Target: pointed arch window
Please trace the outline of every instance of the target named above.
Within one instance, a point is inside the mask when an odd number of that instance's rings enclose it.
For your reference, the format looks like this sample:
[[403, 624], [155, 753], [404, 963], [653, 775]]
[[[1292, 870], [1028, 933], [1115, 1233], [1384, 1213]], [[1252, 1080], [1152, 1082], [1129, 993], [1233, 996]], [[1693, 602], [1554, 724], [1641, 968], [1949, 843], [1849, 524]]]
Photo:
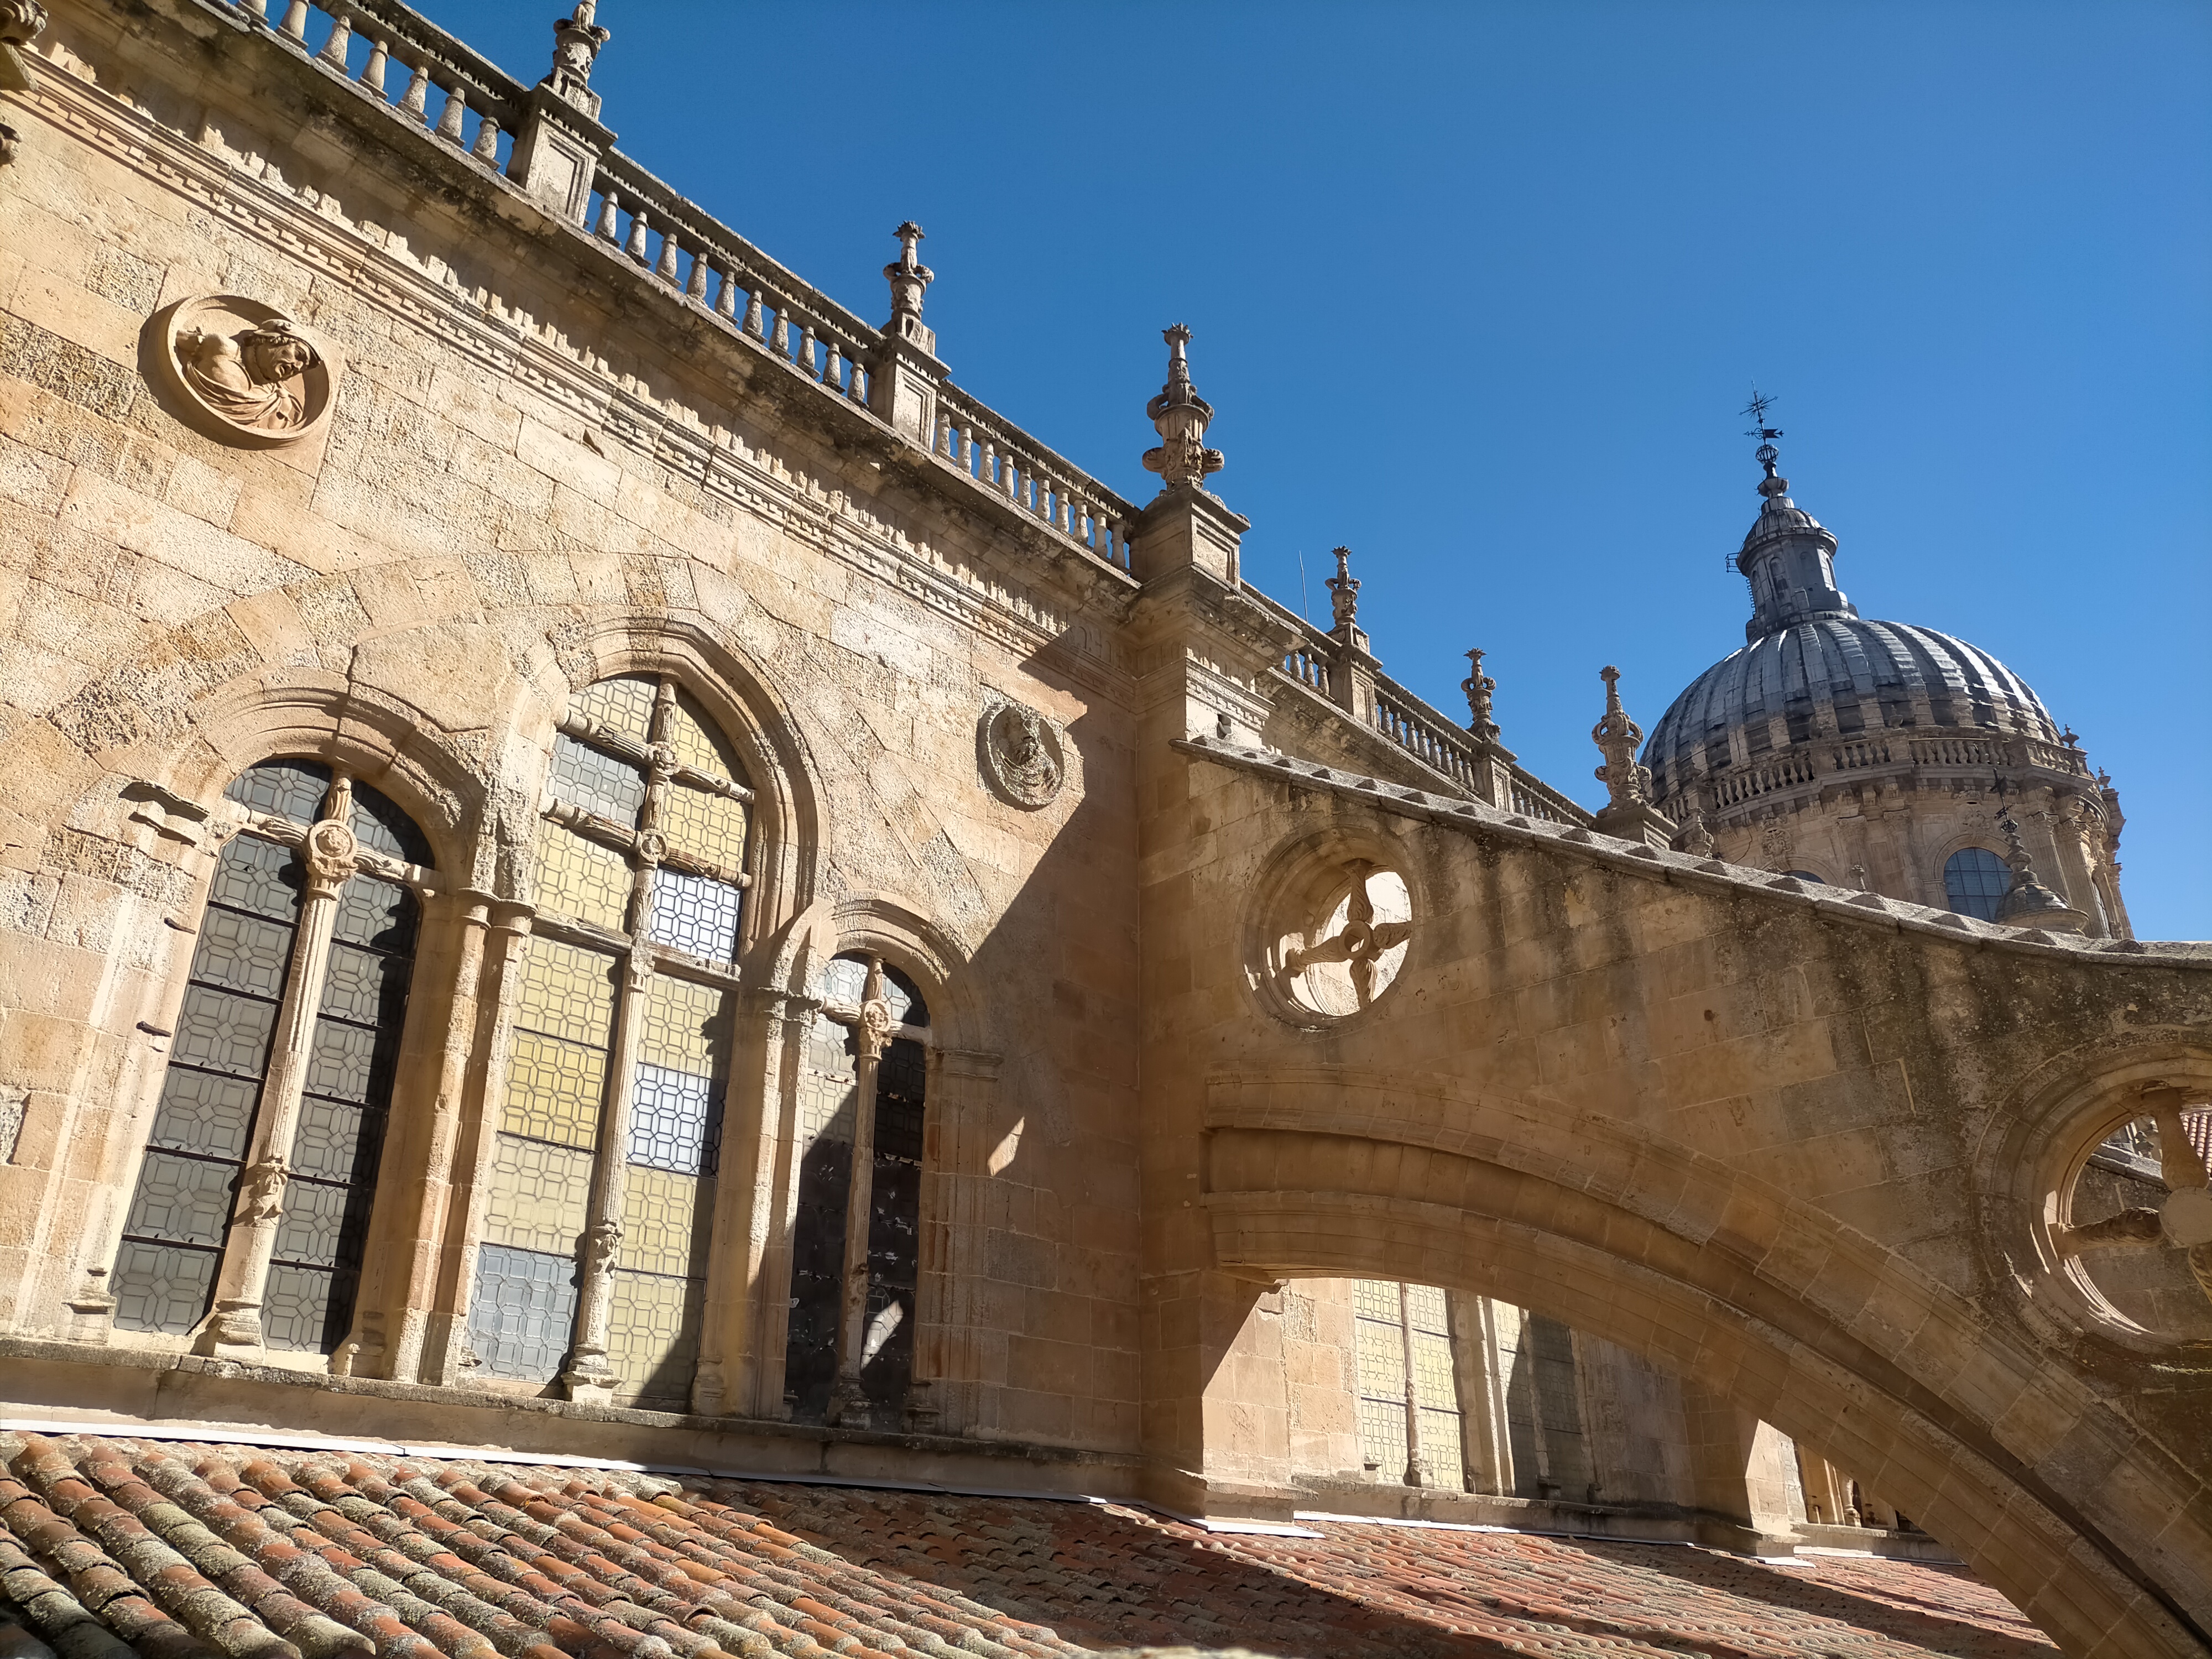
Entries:
[[802, 1060], [798, 1133], [799, 1175], [786, 1346], [785, 1397], [798, 1420], [896, 1428], [911, 1385], [920, 1250], [920, 1204], [929, 1035], [929, 1011], [914, 982], [878, 957], [848, 952], [829, 963]]
[[701, 708], [670, 679], [621, 676], [581, 691], [558, 729], [537, 845], [538, 915], [521, 963], [469, 1310], [469, 1344], [487, 1375], [541, 1382], [562, 1376], [572, 1398], [680, 1402], [688, 1394], [696, 1361], [722, 1105], [729, 1067], [751, 800], [732, 750]]
[[245, 826], [222, 846], [195, 949], [167, 1072], [112, 1273], [117, 1327], [131, 1331], [201, 1336], [204, 1351], [234, 1354], [266, 1349], [332, 1352], [349, 1330], [401, 1036], [429, 849], [416, 827], [385, 796], [317, 761], [284, 758], [248, 768], [224, 792], [245, 813]]

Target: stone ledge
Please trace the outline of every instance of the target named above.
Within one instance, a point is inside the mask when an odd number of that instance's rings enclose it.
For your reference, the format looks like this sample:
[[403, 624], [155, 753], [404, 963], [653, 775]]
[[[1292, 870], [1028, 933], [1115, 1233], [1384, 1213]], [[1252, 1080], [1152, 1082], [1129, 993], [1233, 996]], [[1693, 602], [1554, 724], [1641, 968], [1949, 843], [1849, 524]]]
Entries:
[[489, 1395], [466, 1389], [334, 1376], [189, 1355], [115, 1349], [52, 1339], [0, 1335], [0, 1418], [83, 1414], [85, 1432], [129, 1433], [134, 1425], [204, 1425], [231, 1431], [384, 1440], [453, 1455], [482, 1449], [537, 1455], [547, 1461], [602, 1460], [659, 1470], [758, 1477], [1127, 1498], [1138, 1488], [1139, 1461], [1133, 1455], [1028, 1443], [852, 1429]]

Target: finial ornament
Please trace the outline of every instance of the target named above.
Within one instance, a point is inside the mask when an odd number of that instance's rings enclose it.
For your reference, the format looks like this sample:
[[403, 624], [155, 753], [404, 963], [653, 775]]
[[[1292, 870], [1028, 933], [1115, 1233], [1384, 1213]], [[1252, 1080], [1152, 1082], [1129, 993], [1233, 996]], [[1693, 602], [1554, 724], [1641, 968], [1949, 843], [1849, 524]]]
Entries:
[[589, 79], [598, 54], [611, 37], [611, 31], [594, 23], [597, 0], [577, 0], [571, 15], [553, 21], [556, 40], [553, 67], [543, 83], [557, 95], [596, 120], [603, 100], [589, 88]]
[[1341, 629], [1352, 626], [1356, 621], [1358, 594], [1362, 585], [1360, 580], [1350, 575], [1348, 565], [1350, 555], [1348, 547], [1338, 546], [1333, 550], [1337, 564], [1336, 574], [1326, 581], [1330, 591], [1333, 618], [1337, 629]]
[[1606, 757], [1606, 763], [1595, 770], [1595, 776], [1608, 787], [1613, 808], [1631, 808], [1648, 804], [1651, 792], [1651, 775], [1636, 762], [1636, 753], [1644, 737], [1644, 730], [1626, 714], [1618, 692], [1619, 669], [1608, 665], [1600, 672], [1607, 690], [1605, 716], [1592, 729], [1592, 740]]
[[1150, 401], [1146, 412], [1163, 440], [1161, 446], [1146, 451], [1142, 459], [1146, 469], [1161, 474], [1164, 485], [1202, 488], [1205, 477], [1222, 469], [1225, 462], [1220, 451], [1204, 447], [1203, 440], [1214, 412], [1212, 405], [1196, 395], [1191, 381], [1185, 348], [1193, 337], [1188, 326], [1176, 323], [1163, 331], [1170, 350], [1168, 380], [1162, 392]]
[[2039, 883], [2021, 836], [2021, 828], [2009, 806], [2001, 806], [1997, 824], [2008, 844], [2006, 860], [2012, 871], [2011, 884], [1999, 904], [1996, 919], [2002, 925], [2021, 927], [2036, 927], [2068, 932], [2079, 931], [2086, 919], [2056, 893]]
[[922, 313], [925, 289], [934, 279], [934, 272], [919, 262], [916, 245], [926, 236], [922, 228], [910, 220], [901, 223], [893, 233], [902, 244], [899, 259], [884, 268], [884, 274], [890, 284], [894, 318], [910, 316], [918, 321]]
[[1470, 676], [1461, 684], [1469, 706], [1469, 730], [1480, 741], [1496, 742], [1501, 731], [1492, 714], [1492, 699], [1496, 686], [1496, 679], [1482, 673], [1484, 650], [1472, 647], [1466, 653], [1470, 662]]

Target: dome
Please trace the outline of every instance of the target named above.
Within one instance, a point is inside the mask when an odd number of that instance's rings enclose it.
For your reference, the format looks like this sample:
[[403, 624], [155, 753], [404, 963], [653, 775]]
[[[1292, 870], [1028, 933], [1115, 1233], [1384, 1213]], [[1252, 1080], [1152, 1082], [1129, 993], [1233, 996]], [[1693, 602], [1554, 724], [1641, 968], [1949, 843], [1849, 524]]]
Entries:
[[1902, 729], [1911, 736], [1958, 732], [2028, 736], [2056, 744], [2059, 734], [2034, 691], [1991, 654], [1953, 636], [1917, 626], [1829, 613], [1765, 633], [1704, 672], [1676, 698], [1653, 729], [1642, 758], [1653, 773], [1661, 807], [1699, 775], [1720, 772], [1820, 737], [1844, 740]]
[[[2026, 737], [2056, 744], [2059, 734], [2034, 691], [1995, 658], [1969, 643], [1927, 628], [1864, 619], [1835, 583], [1835, 537], [1790, 499], [1771, 442], [1759, 452], [1767, 473], [1759, 487], [1763, 507], [1733, 562], [1750, 585], [1753, 607], [1745, 647], [1710, 668], [1678, 696], [1653, 729], [1642, 758], [1654, 776], [1656, 803], [1664, 810], [1697, 779], [1747, 766], [1817, 740], [1843, 742], [1900, 733], [1924, 738], [1943, 734]], [[1945, 764], [1977, 765], [2000, 759], [1996, 754], [1965, 750], [1941, 757]]]

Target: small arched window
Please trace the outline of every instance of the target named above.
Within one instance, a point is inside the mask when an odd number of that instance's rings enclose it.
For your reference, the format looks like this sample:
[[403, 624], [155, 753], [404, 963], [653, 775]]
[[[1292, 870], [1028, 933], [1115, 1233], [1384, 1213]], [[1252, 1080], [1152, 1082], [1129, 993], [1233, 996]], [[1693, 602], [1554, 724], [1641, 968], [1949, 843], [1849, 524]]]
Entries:
[[249, 817], [220, 853], [158, 1103], [114, 1267], [115, 1324], [124, 1329], [182, 1335], [208, 1323], [215, 1352], [266, 1348], [331, 1352], [347, 1337], [351, 1323], [410, 983], [420, 904], [412, 889], [432, 859], [416, 826], [384, 796], [318, 762], [292, 758], [248, 768], [225, 792]]
[[469, 1344], [488, 1376], [539, 1382], [564, 1375], [571, 1397], [679, 1403], [687, 1399], [696, 1364], [722, 1106], [729, 1067], [750, 801], [733, 751], [696, 704], [668, 678], [619, 677], [578, 693], [555, 738], [548, 806], [537, 838], [538, 915], [523, 961], [508, 1038], [507, 1079], [484, 1189], [484, 1219], [468, 1312]]
[[920, 1250], [920, 1200], [929, 1014], [919, 991], [902, 974], [876, 959], [847, 953], [829, 963], [802, 1061], [798, 1136], [799, 1165], [786, 1347], [785, 1396], [798, 1420], [898, 1428], [911, 1381]]
[[1999, 907], [2011, 884], [2011, 871], [2002, 859], [1987, 848], [1972, 846], [1954, 854], [1946, 863], [1944, 876], [1947, 899], [1951, 910], [1989, 921], [1996, 921]]
[[1790, 877], [1802, 881], [1820, 884], [1826, 884], [1825, 878], [1811, 872], [1801, 869], [1796, 869], [1784, 872]]

